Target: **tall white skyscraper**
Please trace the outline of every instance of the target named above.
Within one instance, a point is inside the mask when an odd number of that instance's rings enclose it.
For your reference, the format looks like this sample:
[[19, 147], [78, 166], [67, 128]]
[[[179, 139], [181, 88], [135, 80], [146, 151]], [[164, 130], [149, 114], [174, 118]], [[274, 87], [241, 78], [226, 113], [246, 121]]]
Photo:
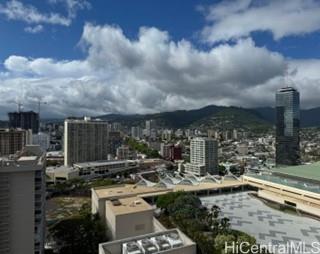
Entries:
[[206, 173], [214, 174], [218, 174], [218, 145], [216, 140], [208, 138], [202, 138], [198, 137], [192, 139], [190, 143], [190, 162], [185, 165], [186, 172], [192, 173], [196, 175], [201, 176], [208, 174]]
[[109, 145], [108, 140], [108, 122], [92, 120], [90, 118], [86, 118], [83, 120], [66, 119], [64, 123], [64, 161], [66, 166], [69, 166], [79, 162], [86, 162], [100, 160], [108, 160], [108, 150]]
[[19, 155], [14, 158], [1, 158], [0, 171], [0, 253], [17, 254], [40, 254], [44, 253], [45, 228], [45, 154], [38, 146], [26, 146]]
[[145, 125], [146, 123], [146, 129], [151, 130], [151, 129], [155, 129], [156, 128], [156, 124], [155, 120], [146, 120]]
[[152, 133], [154, 134], [156, 129], [156, 121], [154, 120], [146, 120], [145, 125], [144, 135], [147, 135], [145, 136], [149, 137], [153, 134]]

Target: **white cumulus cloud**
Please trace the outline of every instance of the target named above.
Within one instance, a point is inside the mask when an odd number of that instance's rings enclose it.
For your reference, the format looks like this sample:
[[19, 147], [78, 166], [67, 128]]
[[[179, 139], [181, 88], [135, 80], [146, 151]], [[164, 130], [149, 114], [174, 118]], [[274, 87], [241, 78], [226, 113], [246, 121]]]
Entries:
[[35, 34], [43, 31], [43, 29], [44, 29], [42, 25], [38, 25], [34, 26], [29, 26], [24, 29], [24, 31], [32, 34]]
[[248, 107], [273, 105], [275, 91], [284, 85], [283, 73], [289, 65], [290, 79], [301, 92], [304, 107], [318, 106], [317, 96], [320, 92], [320, 75], [318, 71], [320, 67], [320, 60], [288, 60], [278, 53], [272, 52], [265, 48], [256, 46], [253, 40], [249, 38], [239, 40], [233, 44], [222, 44], [214, 46], [207, 50], [200, 50], [187, 40], [173, 41], [168, 33], [153, 27], [142, 27], [135, 39], [129, 39], [119, 27], [107, 25], [101, 26], [86, 23], [80, 42], [88, 54], [81, 60], [59, 60], [48, 58], [37, 58], [33, 59], [26, 56], [10, 56], [3, 63], [6, 70], [1, 74], [0, 91], [3, 99], [0, 103], [3, 116], [8, 106], [19, 97], [25, 102], [26, 106], [34, 107], [27, 102], [40, 98], [49, 103], [43, 109], [45, 116], [96, 115], [113, 112], [128, 113], [147, 113], [180, 109], [191, 109], [211, 104], [224, 105], [234, 105]]
[[271, 32], [275, 40], [288, 36], [295, 35], [302, 35], [320, 30], [320, 1], [316, 0], [271, 0], [267, 1], [251, 0], [236, 0], [234, 1], [223, 1], [217, 4], [211, 6], [207, 9], [203, 7], [208, 25], [202, 31], [202, 37], [205, 42], [214, 43], [221, 41], [227, 41], [249, 36], [252, 32], [259, 31], [264, 31]]
[[10, 0], [4, 4], [0, 4], [0, 14], [4, 15], [10, 20], [16, 20], [23, 21], [30, 24], [39, 24], [43, 23], [48, 24], [68, 26], [71, 24], [71, 19], [63, 16], [57, 13], [41, 13], [38, 9], [31, 5], [27, 5], [17, 0]]

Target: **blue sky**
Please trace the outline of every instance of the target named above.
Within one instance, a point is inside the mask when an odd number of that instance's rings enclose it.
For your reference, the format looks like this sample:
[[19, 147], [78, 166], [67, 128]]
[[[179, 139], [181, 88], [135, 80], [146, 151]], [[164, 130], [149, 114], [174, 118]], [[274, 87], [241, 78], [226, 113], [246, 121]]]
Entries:
[[[0, 116], [4, 116], [6, 110], [10, 110], [14, 101], [22, 101], [27, 109], [34, 107], [31, 102], [40, 98], [48, 102], [48, 107], [43, 111], [47, 117], [90, 114], [90, 115], [114, 112], [125, 113], [145, 113], [205, 106], [209, 104], [230, 105], [249, 107], [273, 105], [274, 91], [287, 82], [301, 90], [302, 106], [308, 108], [317, 106], [320, 78], [318, 71], [320, 64], [320, 2], [315, 0], [257, 1], [253, 0], [217, 1], [175, 0], [165, 1], [135, 0], [90, 0], [3, 0], [0, 4], [0, 91], [6, 99]], [[247, 99], [248, 93], [257, 95]], [[284, 79], [284, 73], [288, 73]]]
[[[120, 0], [108, 0], [100, 1], [96, 0], [90, 2], [91, 7], [85, 10], [79, 11], [71, 26], [47, 26], [44, 32], [33, 34], [23, 32], [26, 25], [21, 21], [15, 21], [9, 20], [3, 17], [0, 20], [1, 51], [0, 56], [2, 60], [13, 54], [26, 55], [34, 57], [51, 57], [59, 59], [66, 59], [83, 58], [83, 53], [77, 45], [82, 33], [84, 24], [88, 22], [95, 24], [114, 24], [120, 26], [129, 38], [135, 38], [138, 31], [141, 26], [154, 26], [162, 30], [167, 30], [175, 41], [184, 38], [197, 42], [194, 38], [196, 32], [200, 31], [204, 24], [204, 19], [202, 14], [195, 9], [198, 4], [209, 4], [213, 1], [191, 1], [193, 0], [181, 1], [177, 0], [168, 2], [164, 1], [160, 1], [140, 0], [136, 1]], [[28, 1], [24, 0], [23, 3], [35, 6], [40, 10], [45, 12], [49, 12], [53, 10], [65, 13], [64, 8], [59, 8], [62, 4], [58, 6], [50, 4], [47, 0], [41, 1]]]
[[[77, 44], [81, 36], [84, 24], [88, 22], [95, 24], [114, 24], [120, 26], [129, 38], [135, 38], [138, 30], [142, 26], [153, 26], [169, 32], [173, 40], [179, 40], [183, 38], [190, 40], [199, 47], [207, 47], [197, 39], [197, 34], [205, 24], [204, 14], [197, 10], [198, 5], [208, 6], [220, 2], [210, 0], [202, 1], [190, 0], [180, 1], [182, 0], [163, 1], [137, 0], [139, 1], [117, 0], [106, 0], [102, 1], [96, 0], [90, 2], [91, 7], [85, 10], [79, 11], [71, 26], [47, 26], [43, 32], [35, 34], [23, 32], [26, 25], [23, 21], [12, 21], [2, 16], [0, 20], [0, 43], [1, 49], [0, 54], [0, 58], [3, 62], [8, 56], [15, 54], [33, 57], [47, 57], [59, 59], [67, 59], [82, 58], [84, 53]], [[273, 51], [277, 51], [287, 57], [296, 58], [320, 58], [320, 32], [298, 36], [291, 36], [278, 41], [274, 41], [270, 32], [256, 32], [251, 35], [258, 46], [264, 46]], [[63, 4], [53, 4], [48, 1], [27, 0], [23, 0], [23, 4], [29, 4], [35, 6], [39, 11], [48, 12], [55, 11], [67, 14]]]

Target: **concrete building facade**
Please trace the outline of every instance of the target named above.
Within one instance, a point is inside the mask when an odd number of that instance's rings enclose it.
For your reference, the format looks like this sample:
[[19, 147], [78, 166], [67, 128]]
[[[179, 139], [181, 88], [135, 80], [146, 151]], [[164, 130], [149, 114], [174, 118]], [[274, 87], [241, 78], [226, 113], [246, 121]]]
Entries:
[[28, 144], [30, 144], [30, 136], [33, 136], [32, 135], [31, 131], [19, 129], [0, 129], [0, 156], [5, 156], [9, 155], [14, 154], [18, 151], [22, 151], [23, 148]]
[[147, 203], [143, 199], [136, 197], [127, 197], [129, 198], [114, 199], [106, 201], [105, 208], [105, 219], [107, 226], [108, 230], [107, 235], [113, 240], [123, 239], [129, 237], [151, 233], [154, 231], [153, 220], [153, 213], [154, 209]]
[[129, 146], [123, 145], [119, 147], [118, 147], [116, 151], [116, 155], [118, 160], [126, 160], [130, 159], [130, 151]]
[[64, 123], [64, 162], [65, 166], [69, 166], [79, 162], [87, 162], [101, 160], [108, 160], [108, 150], [109, 145], [108, 140], [108, 123], [103, 121], [97, 121], [86, 118], [83, 120], [66, 119]]
[[13, 254], [40, 254], [44, 253], [45, 229], [45, 153], [37, 146], [26, 146], [20, 154], [15, 159], [2, 159], [0, 167], [0, 249], [0, 253]]
[[9, 123], [9, 128], [20, 128], [26, 130], [27, 130], [31, 129], [33, 134], [35, 134], [39, 132], [39, 114], [33, 111], [23, 112], [19, 111], [21, 112], [12, 112], [8, 113]]
[[218, 145], [216, 140], [209, 138], [202, 138], [198, 137], [192, 139], [190, 143], [190, 163], [185, 164], [185, 171], [194, 174], [198, 176], [202, 176], [208, 173], [213, 174], [218, 174]]
[[45, 152], [50, 146], [50, 138], [49, 134], [41, 132], [39, 132], [39, 133], [32, 136], [32, 144], [37, 145], [39, 145]]
[[142, 138], [142, 130], [140, 126], [133, 126], [131, 129], [131, 137], [135, 139], [139, 139], [138, 140]]

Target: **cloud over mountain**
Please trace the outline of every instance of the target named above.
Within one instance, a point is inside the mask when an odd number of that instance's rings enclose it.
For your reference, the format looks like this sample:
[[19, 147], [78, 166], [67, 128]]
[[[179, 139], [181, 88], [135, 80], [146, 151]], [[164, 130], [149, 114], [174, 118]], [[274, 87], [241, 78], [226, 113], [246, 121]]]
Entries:
[[[318, 105], [314, 94], [311, 90], [319, 92], [319, 75], [316, 70], [320, 65], [320, 60], [312, 60], [286, 61], [283, 56], [278, 53], [272, 52], [263, 47], [257, 47], [251, 38], [237, 40], [234, 44], [220, 44], [207, 50], [200, 50], [187, 40], [173, 41], [168, 33], [153, 27], [142, 27], [135, 39], [129, 39], [119, 27], [107, 25], [101, 26], [85, 24], [80, 44], [87, 53], [85, 59], [75, 60], [58, 60], [47, 58], [40, 58], [32, 59], [26, 56], [10, 56], [4, 61], [5, 71], [1, 73], [0, 90], [3, 97], [2, 104], [7, 106], [20, 98], [24, 98], [26, 106], [33, 107], [28, 102], [41, 98], [49, 103], [43, 110], [46, 115], [59, 116], [93, 114], [102, 114], [110, 112], [133, 113], [145, 113], [179, 109], [189, 109], [210, 104], [225, 105], [256, 106], [272, 105], [274, 100], [274, 91], [283, 85], [283, 76], [288, 61], [290, 77], [302, 93], [305, 106]], [[310, 92], [304, 93], [306, 87]]]

